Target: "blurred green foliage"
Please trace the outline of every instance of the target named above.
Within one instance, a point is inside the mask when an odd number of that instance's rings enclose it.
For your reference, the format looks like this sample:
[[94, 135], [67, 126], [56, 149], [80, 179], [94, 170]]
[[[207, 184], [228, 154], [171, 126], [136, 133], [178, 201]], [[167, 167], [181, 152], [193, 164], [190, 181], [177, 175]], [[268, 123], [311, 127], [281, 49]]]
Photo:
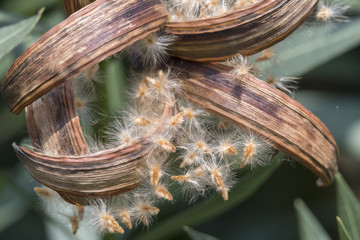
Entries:
[[[338, 229], [336, 218], [335, 190], [333, 186], [318, 189], [315, 185], [316, 177], [303, 167], [289, 160], [280, 166], [276, 165], [250, 172], [242, 172], [239, 183], [230, 193], [230, 199], [226, 204], [215, 197], [197, 202], [189, 207], [187, 203], [178, 201], [173, 204], [163, 204], [157, 223], [149, 230], [139, 230], [120, 236], [108, 235], [106, 239], [132, 239], [133, 237], [151, 239], [187, 239], [208, 239], [202, 232], [220, 239], [297, 239], [299, 235], [297, 228], [295, 212], [292, 205], [294, 198], [301, 198], [307, 203], [322, 224], [326, 232], [334, 239], [338, 239]], [[274, 47], [278, 54], [275, 64], [262, 66], [269, 73], [285, 75], [302, 75], [300, 89], [295, 96], [297, 100], [316, 114], [328, 127], [333, 134], [340, 148], [340, 170], [351, 186], [356, 196], [360, 196], [360, 68], [360, 1], [351, 0], [353, 7], [350, 13], [351, 23], [316, 26], [309, 25], [295, 32], [290, 38]], [[70, 229], [51, 218], [42, 214], [32, 189], [37, 184], [27, 173], [17, 159], [11, 147], [12, 142], [20, 142], [27, 137], [24, 114], [12, 115], [1, 98], [0, 108], [0, 239], [37, 239], [71, 239]], [[65, 18], [62, 2], [58, 0], [2, 0], [0, 4], [0, 28], [32, 19], [41, 8], [45, 7], [42, 17], [30, 34], [23, 34], [22, 42], [0, 59], [0, 78], [1, 80], [14, 60], [29, 46], [45, 32]], [[109, 114], [124, 103], [127, 68], [120, 59], [105, 61], [100, 66], [106, 80], [104, 87], [99, 89], [107, 98], [99, 100], [105, 113]], [[355, 236], [352, 228], [348, 228], [347, 218], [342, 214], [338, 220], [341, 236]], [[81, 235], [85, 239], [95, 239], [99, 237], [82, 231], [75, 239]], [[297, 202], [298, 208], [305, 208], [301, 202]], [[98, 123], [95, 128], [100, 128], [106, 123]], [[345, 196], [349, 192], [342, 192], [339, 196]], [[181, 231], [185, 225], [191, 227]], [[302, 217], [310, 218], [309, 214]], [[195, 238], [200, 235], [205, 238]]]
[[[340, 173], [337, 172], [335, 182], [336, 186], [337, 206], [337, 215], [336, 219], [338, 224], [339, 235], [339, 239], [341, 240], [360, 239], [360, 204], [345, 181]], [[301, 240], [326, 240], [330, 238], [316, 218], [302, 200], [296, 199], [294, 203], [297, 215], [298, 221], [299, 234]]]

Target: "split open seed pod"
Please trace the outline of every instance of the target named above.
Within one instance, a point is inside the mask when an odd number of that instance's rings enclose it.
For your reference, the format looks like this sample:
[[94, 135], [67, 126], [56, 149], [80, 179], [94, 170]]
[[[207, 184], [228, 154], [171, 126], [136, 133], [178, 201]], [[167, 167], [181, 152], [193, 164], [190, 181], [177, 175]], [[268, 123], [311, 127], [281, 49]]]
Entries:
[[[101, 151], [94, 153], [87, 153], [80, 155], [50, 156], [38, 151], [32, 151], [19, 146], [14, 143], [13, 147], [18, 157], [32, 176], [41, 183], [51, 188], [56, 191], [67, 201], [73, 204], [82, 205], [86, 205], [93, 199], [110, 197], [134, 189], [142, 182], [144, 177], [139, 173], [146, 165], [146, 160], [150, 151], [153, 147], [150, 140], [151, 136], [160, 134], [166, 121], [170, 119], [174, 114], [174, 108], [168, 106], [164, 110], [164, 114], [156, 130], [150, 134], [128, 144], [128, 145]], [[69, 146], [73, 146], [74, 142], [79, 143], [82, 136], [79, 132], [81, 128], [75, 130], [81, 135], [75, 135], [73, 129], [69, 135], [72, 142], [64, 142], [61, 134], [58, 130], [55, 135], [47, 133], [42, 139], [51, 137], [52, 142], [60, 141]], [[68, 119], [68, 125], [74, 119]], [[58, 126], [58, 121], [52, 124]]]
[[158, 30], [165, 25], [167, 10], [160, 0], [134, 1], [119, 0], [121, 1], [97, 0], [76, 12], [47, 32], [36, 42], [27, 49], [14, 63], [7, 73], [2, 83], [1, 90], [4, 99], [13, 113], [18, 113], [26, 106], [65, 81], [71, 79], [86, 69], [129, 46], [137, 41]]
[[176, 36], [177, 39], [171, 50], [171, 55], [188, 60], [204, 62], [217, 61], [225, 61], [230, 58], [235, 54], [250, 55], [257, 53], [271, 46], [284, 39], [300, 26], [307, 18], [315, 7], [317, 0], [264, 0], [246, 9], [235, 10], [227, 14], [210, 18], [185, 22], [167, 22], [165, 30], [165, 33]]
[[270, 140], [270, 144], [276, 148], [284, 152], [308, 168], [320, 177], [318, 184], [322, 186], [330, 184], [333, 181], [337, 168], [338, 149], [334, 138], [324, 124], [313, 114], [299, 103], [284, 93], [274, 88], [268, 84], [250, 75], [239, 77], [230, 74], [231, 68], [222, 64], [208, 63], [196, 63], [183, 60], [178, 60], [173, 62], [173, 68], [180, 73], [179, 78], [183, 86], [184, 97], [190, 101], [225, 119], [230, 122], [242, 127], [253, 131]]
[[[179, 23], [166, 23], [167, 11], [160, 0], [135, 1], [125, 1], [97, 0], [78, 11], [48, 32], [18, 58], [6, 75], [2, 83], [2, 94], [12, 112], [18, 113], [27, 105], [27, 121], [30, 135], [36, 149], [43, 150], [52, 145], [57, 146], [57, 154], [51, 156], [14, 145], [16, 153], [32, 176], [40, 182], [59, 192], [65, 200], [75, 204], [85, 205], [90, 197], [106, 197], [135, 188], [142, 180], [137, 171], [144, 163], [150, 145], [147, 136], [130, 145], [90, 154], [80, 128], [79, 120], [74, 109], [72, 91], [66, 82], [84, 70], [154, 32], [162, 30], [167, 34], [178, 36], [170, 54], [186, 59], [197, 61], [220, 61], [238, 53], [253, 54], [274, 44], [284, 38], [302, 24], [317, 2], [313, 0], [265, 0], [248, 9], [205, 20]], [[274, 89], [254, 77], [237, 78], [230, 75], [228, 67], [217, 64], [202, 64], [172, 58], [172, 67], [179, 73], [179, 78], [185, 98], [238, 125], [248, 128], [269, 139], [273, 146], [285, 152], [318, 175], [325, 186], [331, 182], [337, 169], [337, 148], [334, 139], [320, 120], [298, 103], [283, 93]], [[174, 115], [174, 110], [171, 106], [164, 108], [163, 120]], [[159, 126], [152, 134], [159, 134], [162, 125], [160, 120]]]

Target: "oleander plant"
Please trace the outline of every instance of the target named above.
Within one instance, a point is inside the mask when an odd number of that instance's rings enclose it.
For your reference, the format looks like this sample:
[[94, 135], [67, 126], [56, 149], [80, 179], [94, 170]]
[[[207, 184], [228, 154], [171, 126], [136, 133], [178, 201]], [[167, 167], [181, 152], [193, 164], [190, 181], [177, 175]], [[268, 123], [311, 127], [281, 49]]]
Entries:
[[[8, 0], [1, 4], [0, 23], [1, 124], [2, 164], [0, 183], [0, 239], [26, 238], [35, 239], [185, 239], [286, 239], [360, 239], [360, 207], [356, 197], [344, 180], [338, 169], [356, 186], [360, 167], [360, 134], [359, 111], [354, 110], [359, 103], [358, 58], [346, 61], [336, 57], [352, 49], [349, 56], [357, 56], [360, 37], [360, 3], [335, 0], [86, 0], [41, 1]], [[320, 206], [315, 212], [325, 224], [325, 230], [300, 198]], [[286, 213], [280, 206], [294, 203]], [[321, 72], [321, 64], [335, 58]], [[343, 92], [344, 100], [337, 95], [336, 91]]]

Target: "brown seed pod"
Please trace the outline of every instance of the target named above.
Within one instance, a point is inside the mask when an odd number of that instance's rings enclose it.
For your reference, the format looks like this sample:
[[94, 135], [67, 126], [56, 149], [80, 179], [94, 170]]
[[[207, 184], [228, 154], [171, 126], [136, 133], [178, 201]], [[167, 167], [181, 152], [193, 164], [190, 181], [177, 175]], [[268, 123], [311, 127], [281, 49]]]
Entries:
[[56, 191], [67, 201], [73, 204], [82, 205], [87, 205], [90, 198], [104, 197], [108, 197], [131, 190], [137, 187], [141, 181], [138, 171], [144, 163], [148, 150], [146, 140], [133, 144], [129, 147], [113, 149], [96, 153], [97, 154], [89, 154], [81, 156], [53, 157], [31, 151], [13, 144], [14, 149], [17, 155], [33, 178]]
[[150, 34], [157, 31], [164, 26], [167, 12], [160, 0], [150, 0], [144, 1], [138, 0], [130, 1], [122, 0], [118, 1], [98, 0], [81, 9], [53, 28], [45, 34], [18, 58], [7, 73], [2, 83], [1, 90], [4, 99], [13, 113], [18, 113], [26, 106], [65, 81], [71, 79], [82, 71], [88, 68]]
[[69, 156], [70, 155], [83, 155], [88, 153], [88, 147], [83, 135], [79, 120], [74, 104], [74, 98], [71, 83], [72, 82], [68, 81], [53, 90], [49, 93], [41, 97], [26, 108], [26, 119], [29, 135], [33, 146], [39, 151], [50, 153], [53, 155]]
[[[157, 128], [151, 133], [125, 147], [122, 146], [115, 148], [98, 152], [93, 154], [89, 153], [80, 155], [50, 156], [43, 153], [31, 151], [19, 146], [14, 143], [13, 147], [18, 157], [22, 162], [30, 174], [39, 182], [55, 190], [67, 201], [73, 204], [82, 205], [87, 205], [91, 198], [102, 197], [108, 197], [131, 190], [137, 187], [143, 180], [139, 172], [145, 165], [148, 154], [153, 146], [150, 140], [151, 136], [160, 134], [164, 127], [164, 123], [169, 121], [175, 113], [175, 109], [171, 106], [167, 105], [164, 109], [164, 113]], [[70, 135], [67, 139], [72, 140], [67, 142], [61, 140], [63, 131], [50, 132], [41, 139], [51, 137], [51, 141], [63, 145], [56, 145], [62, 147], [71, 146], [77, 139], [82, 137], [81, 128], [79, 129], [72, 129]], [[58, 119], [49, 119], [51, 126], [58, 126], [67, 116], [71, 116], [74, 114], [64, 115], [65, 117]], [[35, 124], [29, 123], [29, 132], [32, 132], [32, 128]], [[71, 124], [71, 118], [64, 121]], [[66, 109], [72, 112], [71, 107]], [[81, 135], [76, 137], [76, 133]]]
[[299, 103], [284, 93], [272, 87], [266, 83], [250, 75], [244, 76], [240, 78], [236, 77], [229, 73], [232, 69], [226, 65], [211, 63], [196, 63], [183, 60], [183, 61], [174, 60], [173, 64], [173, 68], [179, 72], [179, 79], [183, 86], [184, 95], [188, 100], [233, 123], [256, 132], [270, 140], [272, 145], [276, 148], [283, 151], [315, 173], [321, 180], [320, 185], [327, 185], [331, 183], [337, 170], [338, 149], [335, 140], [324, 124], [314, 115]]
[[236, 10], [225, 15], [206, 19], [184, 22], [167, 22], [165, 30], [165, 33], [176, 36], [176, 41], [172, 48], [171, 55], [188, 60], [203, 62], [218, 61], [224, 61], [239, 53], [243, 55], [252, 55], [271, 46], [284, 39], [301, 25], [306, 19], [315, 7], [317, 0], [265, 0], [245, 10]]

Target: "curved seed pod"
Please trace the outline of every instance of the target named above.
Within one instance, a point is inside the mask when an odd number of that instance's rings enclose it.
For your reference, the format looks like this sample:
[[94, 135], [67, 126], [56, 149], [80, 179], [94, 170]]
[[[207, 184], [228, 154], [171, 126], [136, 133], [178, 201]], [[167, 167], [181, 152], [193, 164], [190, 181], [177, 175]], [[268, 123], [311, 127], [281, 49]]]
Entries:
[[[87, 205], [89, 200], [96, 197], [107, 197], [131, 190], [137, 187], [144, 180], [138, 173], [144, 165], [148, 156], [149, 151], [151, 151], [153, 146], [148, 138], [166, 131], [164, 125], [176, 112], [175, 106], [166, 105], [162, 116], [157, 127], [154, 132], [125, 147], [119, 147], [91, 154], [87, 154], [76, 156], [51, 156], [41, 153], [28, 150], [13, 143], [13, 147], [18, 157], [22, 162], [27, 170], [36, 180], [58, 192], [65, 200], [73, 204], [82, 205]], [[79, 137], [73, 135], [82, 129], [73, 129], [71, 135], [73, 141]], [[59, 131], [55, 134], [60, 134], [65, 132]], [[74, 125], [70, 125], [77, 128], [81, 126]], [[70, 144], [70, 142], [63, 142], [63, 144]], [[58, 126], [57, 123], [51, 125]]]
[[[79, 119], [76, 112], [74, 104], [74, 96], [71, 82], [69, 80], [43, 96], [25, 108], [26, 112], [26, 119], [29, 135], [32, 141], [32, 145], [37, 149], [48, 154], [65, 156], [70, 155], [82, 155], [88, 153], [88, 147], [83, 135]], [[80, 212], [71, 218], [71, 222], [73, 234], [76, 234], [79, 227], [79, 223], [82, 219]], [[82, 205], [78, 205], [79, 210], [83, 209]], [[66, 195], [62, 194], [66, 200]]]
[[[75, 109], [74, 102], [74, 95], [71, 82], [68, 81], [44, 95], [36, 101], [26, 107], [26, 119], [29, 135], [33, 145], [36, 149], [49, 154], [66, 156], [71, 155], [82, 155], [88, 153], [88, 147], [83, 135], [78, 116]], [[65, 0], [64, 3], [66, 9], [72, 9], [72, 12], [68, 12], [69, 15], [77, 10], [81, 7], [91, 2], [87, 0], [71, 1]]]
[[168, 22], [165, 29], [165, 33], [177, 36], [175, 44], [170, 47], [172, 48], [171, 55], [189, 60], [204, 62], [215, 61], [223, 61], [239, 53], [246, 55], [252, 55], [273, 45], [282, 40], [294, 31], [304, 22], [311, 12], [316, 4], [317, 0], [265, 0], [250, 8], [243, 10], [238, 10], [228, 14], [216, 17], [200, 20], [184, 22]]
[[183, 90], [187, 99], [226, 119], [236, 124], [254, 131], [270, 140], [273, 146], [283, 151], [296, 160], [308, 168], [318, 176], [320, 177], [319, 185], [327, 185], [331, 183], [337, 170], [338, 149], [335, 141], [331, 134], [323, 123], [314, 115], [299, 103], [284, 93], [272, 87], [266, 83], [252, 76], [248, 76], [237, 78], [230, 74], [231, 68], [222, 64], [198, 63], [177, 60], [173, 62], [173, 68], [179, 72], [179, 78], [183, 85]]
[[88, 147], [83, 135], [78, 116], [77, 115], [74, 104], [74, 98], [70, 80], [62, 85], [54, 89], [34, 102], [26, 108], [26, 118], [28, 131], [34, 147], [43, 152], [50, 153], [53, 155], [82, 155], [88, 153]]
[[141, 181], [138, 171], [144, 162], [148, 152], [147, 143], [144, 141], [135, 143], [128, 147], [124, 148], [113, 149], [83, 156], [78, 156], [52, 157], [38, 153], [33, 152], [27, 149], [17, 146], [14, 142], [13, 147], [17, 155], [33, 178], [45, 185], [55, 190], [67, 201], [73, 204], [87, 205], [89, 200], [93, 197], [109, 197], [136, 188]]
[[134, 0], [130, 1], [124, 0], [115, 1], [109, 0], [98, 0], [81, 9], [53, 28], [44, 35], [18, 58], [7, 73], [2, 83], [2, 95], [12, 112], [18, 113], [26, 106], [64, 81], [72, 78], [84, 70], [130, 45], [149, 34], [158, 30], [164, 25], [167, 12], [164, 6], [160, 0]]

